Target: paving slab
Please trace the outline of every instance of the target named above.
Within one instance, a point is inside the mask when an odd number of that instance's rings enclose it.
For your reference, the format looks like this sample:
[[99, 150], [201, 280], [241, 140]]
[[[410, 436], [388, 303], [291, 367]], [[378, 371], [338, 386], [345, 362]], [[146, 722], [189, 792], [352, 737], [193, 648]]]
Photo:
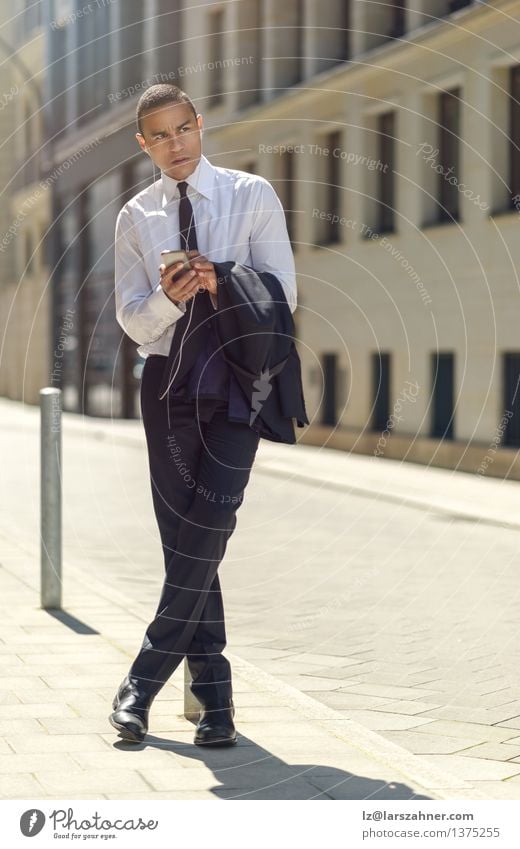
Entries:
[[[281, 689], [278, 681], [242, 659], [232, 656], [239, 737], [237, 747], [212, 753], [193, 746], [193, 725], [183, 718], [181, 667], [157, 696], [150, 717], [150, 734], [138, 746], [123, 742], [107, 723], [114, 691], [126, 671], [132, 653], [111, 643], [115, 619], [105, 636], [93, 605], [89, 613], [79, 604], [66, 606], [68, 614], [78, 620], [87, 621], [96, 633], [67, 632], [67, 645], [74, 645], [75, 663], [51, 664], [54, 674], [48, 675], [46, 660], [59, 645], [67, 625], [38, 607], [34, 573], [32, 588], [5, 556], [0, 566], [0, 608], [2, 582], [20, 582], [16, 605], [21, 612], [33, 611], [26, 621], [45, 620], [45, 628], [31, 627], [33, 643], [39, 644], [43, 630], [49, 638], [42, 658], [41, 675], [37, 677], [33, 651], [23, 653], [26, 661], [13, 665], [18, 674], [5, 682], [19, 701], [14, 705], [0, 705], [0, 728], [3, 732], [0, 753], [0, 789], [3, 798], [90, 798], [163, 798], [155, 795], [166, 793], [172, 798], [263, 799], [319, 799], [370, 798], [444, 798], [453, 788], [470, 798], [476, 793], [470, 783], [433, 768], [374, 734], [367, 744], [366, 732], [334, 710], [286, 685]], [[97, 670], [97, 651], [106, 658], [108, 646], [113, 658], [97, 677], [82, 661], [82, 651]], [[134, 616], [134, 639], [146, 619]], [[74, 587], [75, 571], [69, 568], [68, 585]], [[15, 615], [14, 601], [10, 602], [10, 615]], [[15, 650], [19, 651], [20, 637], [16, 635]]]
[[[520, 488], [513, 483], [297, 445], [290, 449], [263, 441], [241, 514], [241, 534], [233, 536], [222, 566], [240, 741], [236, 748], [261, 761], [313, 768], [294, 781], [294, 794], [316, 793], [329, 800], [336, 796], [311, 782], [313, 770], [336, 767], [337, 740], [346, 760], [335, 792], [367, 793], [370, 782], [380, 782], [376, 792], [429, 794], [431, 798], [509, 798], [520, 786], [507, 748], [520, 735], [520, 655], [515, 640], [520, 606], [517, 592], [517, 532], [520, 529]], [[38, 410], [0, 400], [3, 427], [9, 427], [10, 454], [2, 465], [9, 523], [0, 526], [0, 719], [32, 723], [4, 727], [3, 742], [10, 748], [0, 752], [0, 792], [4, 786], [1, 758], [20, 757], [19, 787], [39, 787], [50, 799], [59, 797], [57, 772], [85, 773], [85, 787], [69, 786], [70, 795], [93, 792], [90, 773], [97, 754], [119, 754], [110, 729], [103, 729], [113, 692], [139, 644], [162, 583], [160, 548], [148, 487], [147, 461], [141, 422], [110, 422], [64, 414], [64, 618], [43, 614], [38, 608]], [[182, 771], [193, 769], [192, 727], [179, 717], [179, 682], [156, 700], [146, 747], [129, 754], [137, 758], [149, 750], [177, 761]], [[136, 767], [134, 788], [116, 787], [118, 770], [106, 760], [107, 785], [98, 789], [101, 798], [152, 798], [171, 791], [154, 788]], [[14, 752], [22, 737], [54, 737], [65, 750], [51, 753], [46, 770], [39, 758], [47, 752]], [[176, 790], [180, 798], [225, 798], [241, 788], [214, 780], [214, 789]], [[94, 737], [104, 748], [68, 749], [65, 739]], [[256, 788], [245, 776], [247, 793], [276, 793], [274, 779], [270, 788]], [[353, 776], [349, 766], [367, 757], [366, 769]], [[26, 778], [24, 758], [33, 757], [33, 771]], [[280, 794], [290, 792], [290, 780], [281, 782]], [[460, 754], [475, 747], [484, 757]], [[291, 738], [274, 733], [291, 726]]]

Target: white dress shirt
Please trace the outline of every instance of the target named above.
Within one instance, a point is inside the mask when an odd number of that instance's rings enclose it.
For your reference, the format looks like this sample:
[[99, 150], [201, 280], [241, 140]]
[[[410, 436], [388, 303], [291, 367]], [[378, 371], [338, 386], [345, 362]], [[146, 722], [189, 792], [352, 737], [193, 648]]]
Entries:
[[[198, 250], [212, 262], [234, 261], [259, 271], [270, 271], [280, 282], [292, 313], [297, 305], [295, 264], [282, 205], [273, 187], [265, 178], [238, 170], [214, 166], [202, 154], [196, 169], [186, 179], [196, 227]], [[118, 213], [115, 234], [115, 297], [117, 322], [138, 345], [137, 352], [145, 359], [150, 353], [168, 355], [176, 321], [185, 313], [186, 305], [175, 306], [159, 283], [160, 250], [180, 250], [178, 182], [161, 172], [161, 177], [128, 201]], [[211, 296], [215, 309], [216, 298]]]

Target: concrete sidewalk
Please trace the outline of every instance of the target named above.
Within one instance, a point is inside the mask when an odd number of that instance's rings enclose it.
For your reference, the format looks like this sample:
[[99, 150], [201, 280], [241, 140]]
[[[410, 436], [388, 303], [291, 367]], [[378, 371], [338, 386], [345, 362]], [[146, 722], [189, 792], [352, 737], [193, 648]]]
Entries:
[[[520, 482], [477, 475], [446, 469], [352, 453], [300, 444], [291, 448], [261, 439], [253, 470], [290, 480], [310, 483], [380, 500], [418, 508], [461, 519], [465, 518], [503, 527], [520, 528]], [[64, 413], [64, 426], [67, 432], [93, 439], [142, 447], [146, 451], [144, 433], [141, 421], [97, 418]], [[39, 424], [39, 408], [0, 398], [0, 415], [3, 429], [32, 430]]]
[[[107, 721], [113, 695], [139, 645], [156, 599], [158, 575], [152, 511], [141, 495], [148, 477], [142, 423], [88, 419], [70, 414], [64, 415], [66, 501], [64, 532], [69, 544], [64, 566], [64, 614], [56, 617], [39, 609], [38, 476], [38, 409], [0, 399], [1, 431], [10, 442], [5, 451], [4, 497], [0, 515], [0, 623], [0, 729], [3, 733], [0, 763], [0, 793], [5, 798], [162, 798], [320, 798], [519, 798], [520, 764], [517, 724], [508, 717], [520, 713], [516, 692], [478, 697], [484, 706], [451, 705], [452, 687], [425, 683], [423, 671], [430, 647], [430, 633], [415, 634], [421, 624], [406, 617], [403, 634], [380, 633], [385, 645], [406, 651], [408, 677], [370, 641], [370, 624], [348, 632], [336, 655], [329, 654], [331, 629], [310, 640], [311, 614], [320, 602], [315, 588], [305, 608], [295, 592], [285, 640], [286, 619], [277, 620], [271, 598], [243, 567], [268, 524], [248, 531], [235, 540], [234, 557], [228, 558], [231, 645], [242, 657], [232, 657], [239, 746], [212, 752], [192, 746], [193, 726], [182, 717], [182, 675], [180, 669], [153, 703], [148, 740], [140, 747], [122, 743]], [[377, 528], [387, 516], [380, 511], [403, 503], [403, 522], [419, 522], [423, 546], [422, 515], [433, 513], [444, 519], [472, 517], [494, 534], [500, 524], [515, 530], [520, 514], [520, 485], [418, 466], [302, 446], [289, 448], [261, 441], [247, 509], [268, 523], [273, 513], [274, 483], [293, 482], [280, 497], [301, 503], [302, 517], [286, 516], [294, 541], [314, 516], [299, 488], [322, 487], [330, 502], [349, 492], [349, 516], [360, 502], [371, 507]], [[355, 605], [369, 613], [379, 590], [375, 579], [360, 583], [352, 569], [344, 575], [345, 588], [360, 587]], [[371, 534], [367, 516], [359, 515], [360, 530], [351, 532], [349, 544], [362, 573], [361, 544]], [[378, 562], [402, 538], [399, 530], [372, 553]], [[394, 580], [409, 580], [405, 560], [395, 568]], [[333, 563], [341, 563], [348, 546], [340, 539]], [[479, 671], [497, 659], [496, 649], [489, 647], [489, 660], [477, 661]], [[323, 528], [316, 528], [316, 546], [328, 534], [324, 507]], [[506, 669], [504, 683], [482, 684], [484, 690], [513, 684]], [[490, 717], [484, 704], [494, 700], [508, 704], [494, 708]], [[272, 526], [276, 546], [286, 530]], [[284, 553], [286, 587], [292, 562]], [[442, 661], [450, 673], [452, 650]], [[338, 613], [331, 602], [324, 620]], [[315, 560], [325, 578], [325, 561]], [[341, 582], [329, 586], [342, 595]], [[416, 576], [423, 588], [427, 573]]]
[[67, 565], [63, 612], [54, 614], [39, 609], [38, 568], [34, 555], [0, 535], [0, 679], [0, 796], [5, 799], [88, 799], [473, 799], [484, 798], [469, 783], [447, 774], [244, 661], [229, 655], [233, 665], [238, 745], [229, 749], [204, 750], [192, 744], [194, 726], [182, 717], [182, 667], [156, 697], [151, 713], [149, 734], [141, 745], [123, 743], [108, 723], [111, 700], [145, 628], [147, 612], [122, 595], [76, 573], [73, 565]]

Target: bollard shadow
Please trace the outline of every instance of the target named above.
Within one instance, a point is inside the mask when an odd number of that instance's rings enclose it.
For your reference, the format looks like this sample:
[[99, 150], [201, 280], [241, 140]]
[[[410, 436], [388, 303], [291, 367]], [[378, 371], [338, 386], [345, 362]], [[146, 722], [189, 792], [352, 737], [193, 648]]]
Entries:
[[47, 608], [42, 611], [54, 617], [71, 630], [72, 630], [76, 633], [86, 635], [98, 635], [100, 632], [80, 620], [76, 617], [61, 609], [55, 608]]
[[[417, 794], [405, 783], [372, 778], [323, 764], [289, 763], [260, 746], [246, 736], [238, 734], [238, 742], [235, 746], [206, 748], [149, 734], [142, 744], [132, 744], [118, 739], [114, 744], [115, 749], [134, 752], [138, 763], [139, 752], [148, 749], [158, 749], [172, 753], [194, 763], [192, 767], [182, 764], [186, 774], [185, 790], [192, 789], [195, 797], [197, 790], [188, 780], [188, 773], [197, 774], [196, 764], [202, 764], [214, 774], [217, 785], [209, 788], [202, 776], [197, 789], [208, 789], [216, 798], [224, 800], [326, 800], [434, 800], [435, 797]], [[302, 738], [302, 755], [305, 750], [305, 738]], [[175, 790], [171, 789], [172, 799], [175, 799]]]

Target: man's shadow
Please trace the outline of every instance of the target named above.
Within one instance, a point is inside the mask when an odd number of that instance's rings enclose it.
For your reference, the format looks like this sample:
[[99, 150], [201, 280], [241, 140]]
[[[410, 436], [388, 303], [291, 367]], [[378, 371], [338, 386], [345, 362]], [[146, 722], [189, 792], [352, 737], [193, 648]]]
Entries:
[[[118, 739], [113, 748], [135, 751], [137, 759], [139, 752], [150, 748], [158, 748], [203, 764], [214, 773], [217, 784], [209, 789], [218, 799], [299, 800], [426, 800], [436, 798], [414, 793], [413, 789], [404, 783], [380, 780], [348, 772], [331, 766], [315, 764], [290, 764], [258, 745], [252, 740], [239, 733], [237, 745], [230, 747], [203, 747], [148, 734], [142, 744], [132, 744]], [[305, 741], [302, 737], [302, 751], [305, 750]], [[172, 798], [175, 798], [175, 789], [171, 789]]]

